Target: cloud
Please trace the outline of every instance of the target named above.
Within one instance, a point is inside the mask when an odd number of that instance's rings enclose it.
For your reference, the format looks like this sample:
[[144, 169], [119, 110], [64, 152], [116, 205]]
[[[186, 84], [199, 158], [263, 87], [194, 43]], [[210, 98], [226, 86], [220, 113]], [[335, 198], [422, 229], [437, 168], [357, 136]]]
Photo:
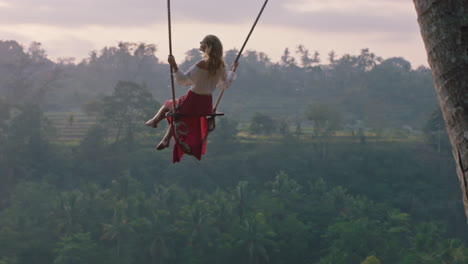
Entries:
[[[65, 0], [0, 0], [0, 31], [4, 32], [3, 37], [28, 42], [35, 40], [42, 41], [52, 56], [86, 56], [89, 49], [98, 49], [105, 45], [115, 45], [119, 40], [154, 42], [164, 50], [167, 33], [167, 11], [166, 0]], [[411, 0], [270, 0], [248, 47], [254, 47], [272, 54], [287, 46], [302, 44], [318, 45], [321, 40], [323, 47], [347, 47], [356, 50], [360, 47], [385, 47], [390, 50], [394, 47], [406, 46], [420, 38], [416, 18], [416, 14]], [[171, 0], [174, 42], [179, 44], [178, 50], [187, 50], [188, 46], [182, 43], [197, 43], [203, 33], [215, 33], [230, 43], [236, 43], [246, 35], [265, 0], [239, 0], [235, 1], [219, 0]], [[79, 42], [81, 47], [74, 47]]]
[[[406, 0], [287, 0], [279, 1], [269, 1], [260, 23], [306, 29], [317, 32], [343, 33], [352, 32], [398, 32], [407, 33], [416, 30], [414, 7]], [[39, 3], [35, 0], [0, 0], [0, 24], [38, 24], [68, 27], [79, 27], [91, 25], [128, 27], [145, 26], [167, 22], [167, 12], [166, 1], [132, 0], [67, 0], [44, 0]], [[241, 23], [253, 23], [264, 1], [240, 0], [235, 1], [209, 0], [199, 1], [172, 1], [172, 20], [173, 24], [191, 22], [232, 24]]]
[[415, 19], [411, 16], [383, 16], [376, 14], [344, 13], [331, 10], [319, 11], [303, 13], [292, 15], [287, 18], [283, 17], [279, 19], [275, 18], [270, 18], [266, 21], [271, 24], [286, 25], [293, 27], [307, 29], [314, 32], [345, 33], [384, 33], [411, 34], [417, 31], [417, 25]]
[[15, 40], [20, 43], [26, 43], [30, 42], [30, 38], [18, 32], [16, 32], [9, 30], [0, 29], [0, 34], [2, 37], [1, 41], [2, 40]]
[[116, 1], [102, 0], [98, 1], [90, 0], [84, 0], [80, 1], [72, 0], [67, 1], [45, 0], [39, 3], [33, 0], [15, 0], [6, 2], [8, 7], [4, 8], [0, 8], [0, 24], [38, 24], [71, 27], [91, 25], [115, 25], [126, 26], [143, 25], [157, 21], [155, 18], [155, 11], [157, 6], [156, 1], [145, 1], [139, 0], [127, 1]]
[[283, 12], [285, 15], [281, 17], [279, 13], [266, 15], [268, 22], [286, 25], [293, 27], [297, 27], [316, 32], [345, 33], [388, 33], [411, 34], [417, 31], [416, 15], [412, 4], [405, 0], [331, 0], [326, 1], [312, 0], [304, 0], [300, 1], [290, 2], [282, 5], [282, 11], [277, 8], [273, 12]]
[[[45, 0], [38, 3], [34, 0], [6, 0], [0, 3], [0, 23], [5, 24], [24, 24], [33, 23], [51, 25], [75, 26], [94, 25], [133, 26], [138, 25], [142, 26], [157, 23], [167, 22], [167, 1], [131, 0], [122, 0], [118, 1], [102, 0], [97, 1], [93, 0], [83, 0], [79, 1], [75, 0], [64, 1], [52, 0]], [[232, 1], [221, 2], [218, 0], [207, 0], [205, 1], [173, 1], [171, 9], [173, 20], [187, 21], [192, 20], [204, 22], [227, 22], [234, 23], [242, 21], [246, 18], [246, 10], [249, 6], [247, 0], [241, 0], [239, 4]], [[1, 3], [5, 6], [3, 9]]]

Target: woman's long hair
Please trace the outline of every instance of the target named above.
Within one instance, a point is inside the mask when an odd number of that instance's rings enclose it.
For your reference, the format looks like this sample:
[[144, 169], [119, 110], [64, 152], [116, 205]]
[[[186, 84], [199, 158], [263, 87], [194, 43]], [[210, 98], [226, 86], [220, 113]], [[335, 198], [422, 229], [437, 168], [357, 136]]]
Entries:
[[206, 45], [206, 47], [204, 55], [204, 59], [207, 64], [207, 68], [210, 74], [215, 76], [219, 69], [220, 70], [224, 70], [225, 64], [223, 57], [223, 47], [221, 42], [218, 37], [217, 37], [213, 35], [207, 35], [204, 39], [204, 41]]

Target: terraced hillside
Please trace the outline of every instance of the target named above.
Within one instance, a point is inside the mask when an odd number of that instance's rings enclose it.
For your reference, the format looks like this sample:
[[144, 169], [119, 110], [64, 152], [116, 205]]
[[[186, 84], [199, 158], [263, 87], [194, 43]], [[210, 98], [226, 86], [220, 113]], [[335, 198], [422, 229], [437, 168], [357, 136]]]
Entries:
[[57, 142], [71, 144], [77, 144], [86, 134], [89, 128], [96, 123], [95, 117], [88, 117], [85, 113], [78, 111], [71, 111], [69, 112], [47, 112], [46, 115], [56, 129], [56, 134], [53, 140]]

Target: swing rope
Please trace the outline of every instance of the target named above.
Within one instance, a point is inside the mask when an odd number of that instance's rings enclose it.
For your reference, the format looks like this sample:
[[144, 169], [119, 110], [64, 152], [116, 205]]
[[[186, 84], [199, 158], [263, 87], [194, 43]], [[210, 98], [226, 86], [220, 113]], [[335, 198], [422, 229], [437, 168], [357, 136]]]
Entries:
[[[167, 113], [166, 116], [172, 116], [171, 128], [176, 142], [180, 145], [183, 151], [187, 154], [192, 155], [190, 147], [184, 142], [180, 141], [179, 133], [179, 128], [185, 124], [183, 122], [179, 122], [178, 117], [176, 113], [177, 110], [175, 93], [174, 74], [173, 68], [169, 64], [170, 70], [171, 81], [172, 97], [172, 104], [173, 106], [172, 113]], [[168, 20], [169, 47], [169, 53], [171, 56], [173, 55], [172, 50], [172, 40], [171, 19], [171, 15], [170, 0], [167, 0]]]
[[[169, 53], [171, 57], [173, 55], [172, 50], [172, 43], [171, 24], [171, 17], [170, 0], [167, 0], [168, 18], [168, 23], [169, 43]], [[174, 73], [173, 69], [171, 65], [169, 65], [170, 69], [171, 82], [172, 94], [173, 113], [175, 114], [176, 110], [176, 101], [175, 92], [174, 77]]]
[[[254, 23], [248, 35], [243, 44], [234, 62], [238, 62], [239, 59], [250, 37], [254, 29], [266, 6], [268, 2], [268, 0], [265, 0], [265, 1]], [[217, 114], [216, 113], [216, 110], [218, 107], [222, 97], [224, 93], [224, 90], [222, 90], [219, 95], [217, 99], [217, 101], [213, 109], [213, 115]]]

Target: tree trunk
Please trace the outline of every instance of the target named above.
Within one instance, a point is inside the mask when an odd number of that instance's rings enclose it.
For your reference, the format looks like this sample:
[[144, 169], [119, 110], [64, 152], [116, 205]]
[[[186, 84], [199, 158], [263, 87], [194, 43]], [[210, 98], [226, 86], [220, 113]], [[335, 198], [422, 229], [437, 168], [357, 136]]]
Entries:
[[413, 0], [417, 11], [421, 34], [423, 38], [428, 56], [428, 60], [432, 70], [439, 103], [442, 111], [450, 141], [452, 145], [453, 153], [461, 186], [466, 216], [468, 217], [468, 195], [467, 191], [468, 173], [468, 0]]

